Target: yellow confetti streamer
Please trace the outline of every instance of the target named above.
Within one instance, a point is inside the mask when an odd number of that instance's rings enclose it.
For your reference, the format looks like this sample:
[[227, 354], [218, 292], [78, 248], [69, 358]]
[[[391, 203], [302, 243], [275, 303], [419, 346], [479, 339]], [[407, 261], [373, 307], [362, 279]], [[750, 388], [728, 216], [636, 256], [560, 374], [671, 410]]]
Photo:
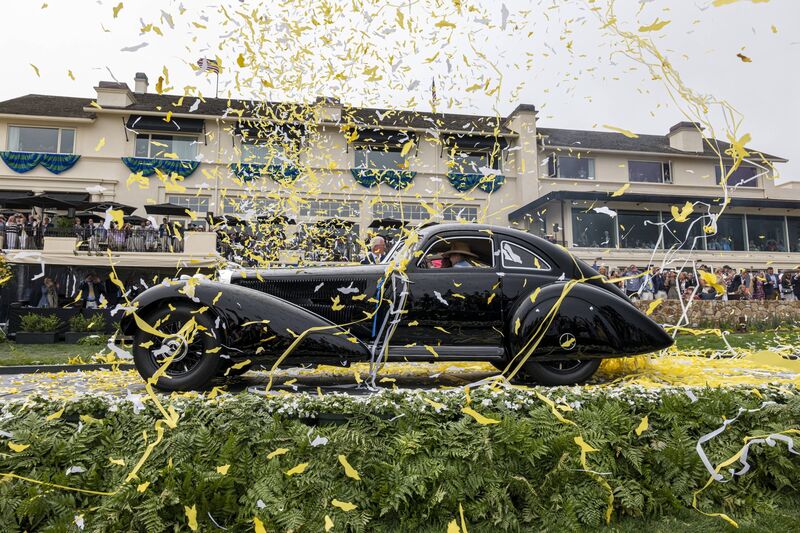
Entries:
[[657, 299], [652, 301], [648, 306], [646, 313], [647, 316], [650, 316], [655, 310], [657, 308], [664, 302], [663, 298], [659, 298]]
[[218, 466], [216, 469], [217, 472], [222, 475], [227, 475], [228, 471], [229, 471], [230, 465], [228, 464], [224, 464], [226, 465]]
[[626, 129], [604, 124], [603, 127], [610, 130], [617, 132], [629, 138], [638, 138], [638, 135]]
[[652, 24], [645, 26], [640, 26], [638, 31], [643, 33], [648, 32], [652, 32], [660, 30], [670, 23], [672, 21], [666, 20], [668, 21], [662, 21], [657, 18]]
[[337, 499], [333, 499], [330, 504], [346, 512], [349, 512], [356, 509], [357, 507], [356, 505], [350, 502], [341, 501]]
[[334, 526], [334, 523], [332, 519], [327, 515], [325, 515], [324, 520], [324, 528], [325, 532], [329, 532]]
[[267, 459], [270, 460], [278, 456], [286, 454], [289, 450], [290, 449], [284, 448], [277, 448], [277, 449], [273, 451], [267, 455]]
[[309, 465], [309, 463], [301, 463], [286, 471], [285, 473], [287, 476], [291, 476], [303, 473]]
[[637, 427], [635, 428], [635, 432], [637, 436], [641, 436], [643, 432], [647, 430], [649, 427], [649, 420], [647, 415], [645, 415], [641, 420]]
[[9, 441], [8, 443], [8, 447], [15, 452], [19, 453], [25, 450], [31, 446], [28, 444], [20, 444]]
[[671, 206], [671, 213], [675, 221], [681, 223], [686, 221], [691, 213], [694, 211], [694, 207], [691, 202], [687, 201], [681, 209], [679, 210], [677, 206]]
[[338, 455], [338, 459], [340, 463], [343, 467], [345, 471], [346, 476], [356, 480], [361, 480], [359, 473], [351, 466], [347, 459], [345, 455]]
[[254, 532], [257, 533], [266, 533], [266, 531], [265, 527], [263, 523], [258, 517], [254, 517], [253, 519], [254, 527]]
[[185, 506], [184, 507], [188, 527], [193, 531], [198, 531], [197, 513], [196, 506], [192, 505], [191, 507]]
[[619, 188], [611, 194], [611, 197], [617, 197], [621, 196], [627, 191], [630, 186], [630, 183], [625, 183], [624, 185]]
[[464, 407], [461, 411], [475, 419], [479, 424], [484, 425], [499, 424], [501, 421], [494, 419], [484, 416], [477, 412], [473, 409], [469, 407]]

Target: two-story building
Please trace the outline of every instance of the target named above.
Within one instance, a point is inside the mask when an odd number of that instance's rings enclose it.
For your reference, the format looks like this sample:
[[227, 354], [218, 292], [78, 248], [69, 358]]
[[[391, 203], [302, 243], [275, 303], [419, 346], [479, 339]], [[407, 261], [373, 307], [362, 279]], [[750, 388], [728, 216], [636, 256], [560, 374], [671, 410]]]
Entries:
[[[535, 107], [520, 104], [506, 117], [450, 114], [350, 107], [328, 97], [306, 105], [270, 103], [159, 94], [150, 91], [146, 75], [137, 73], [133, 90], [125, 83], [99, 82], [93, 98], [29, 95], [0, 102], [0, 205], [25, 193], [133, 205], [139, 214], [160, 223], [163, 204], [179, 206], [178, 214], [201, 221], [209, 214], [249, 217], [283, 215], [295, 222], [297, 231], [334, 219], [342, 221], [353, 235], [363, 239], [376, 219], [399, 219], [415, 224], [430, 221], [474, 221], [513, 226], [556, 240], [589, 262], [598, 257], [613, 265], [658, 263], [664, 256], [680, 259], [690, 257], [705, 262], [735, 266], [793, 268], [800, 263], [800, 191], [790, 185], [777, 186], [767, 163], [781, 163], [787, 160], [750, 149], [751, 157], [728, 178], [728, 205], [720, 217], [699, 216], [720, 211], [724, 190], [720, 183], [728, 171], [727, 143], [703, 137], [696, 124], [679, 122], [665, 135], [639, 135], [633, 138], [620, 133], [539, 128]], [[684, 208], [687, 201], [696, 205], [685, 223], [673, 221], [672, 207]]]

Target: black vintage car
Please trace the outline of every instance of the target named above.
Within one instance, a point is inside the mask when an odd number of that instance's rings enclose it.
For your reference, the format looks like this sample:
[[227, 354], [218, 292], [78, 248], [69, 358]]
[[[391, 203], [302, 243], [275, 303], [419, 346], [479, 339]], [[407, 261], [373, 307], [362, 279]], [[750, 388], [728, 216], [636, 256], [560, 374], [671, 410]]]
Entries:
[[[137, 309], [122, 320], [122, 332], [134, 337], [134, 359], [141, 376], [149, 379], [169, 357], [173, 359], [156, 386], [166, 390], [200, 389], [217, 375], [247, 370], [246, 361], [293, 365], [308, 363], [346, 364], [383, 357], [389, 361], [487, 361], [523, 380], [552, 385], [574, 384], [590, 378], [603, 358], [649, 353], [672, 345], [672, 339], [661, 327], [638, 310], [615, 285], [603, 281], [596, 271], [558, 246], [526, 233], [512, 229], [474, 224], [442, 224], [422, 228], [414, 245], [398, 240], [382, 264], [242, 271], [221, 282], [193, 280], [164, 283], [146, 290], [133, 301]], [[194, 334], [187, 339], [182, 328], [194, 319]], [[393, 264], [405, 266], [398, 269], [388, 268]]]

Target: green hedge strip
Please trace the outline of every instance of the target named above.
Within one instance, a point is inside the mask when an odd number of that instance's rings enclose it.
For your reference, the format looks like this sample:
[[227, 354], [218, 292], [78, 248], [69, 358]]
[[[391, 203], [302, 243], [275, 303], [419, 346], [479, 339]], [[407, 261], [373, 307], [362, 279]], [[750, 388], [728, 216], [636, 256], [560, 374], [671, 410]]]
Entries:
[[[409, 393], [387, 392], [366, 398], [300, 395], [267, 399], [248, 394], [214, 400], [178, 399], [173, 404], [181, 417], [176, 429], [168, 430], [134, 482], [123, 482], [145, 448], [143, 431], [152, 442], [158, 413], [151, 407], [96, 397], [67, 404], [61, 418], [46, 422], [45, 418], [65, 406], [44, 400], [2, 406], [0, 470], [49, 482], [98, 491], [122, 490], [112, 496], [97, 496], [49, 488], [14, 479], [0, 480], [0, 531], [75, 531], [76, 515], [82, 515], [84, 531], [186, 531], [185, 506], [196, 506], [200, 531], [253, 531], [253, 516], [259, 517], [269, 531], [322, 531], [326, 514], [334, 521], [334, 531], [445, 531], [462, 503], [469, 531], [571, 530], [601, 527], [608, 493], [593, 477], [582, 471], [575, 437], [579, 435], [600, 451], [588, 454], [589, 467], [602, 474], [614, 491], [614, 523], [629, 516], [650, 519], [682, 513], [691, 506], [692, 494], [710, 477], [694, 449], [698, 439], [735, 415], [740, 407], [757, 408], [765, 398], [777, 403], [744, 415], [705, 448], [715, 465], [737, 452], [746, 436], [795, 429], [800, 419], [800, 400], [793, 394], [762, 387], [761, 397], [746, 389], [694, 389], [695, 401], [681, 389], [654, 392], [632, 388], [588, 391], [584, 389], [541, 389], [549, 398], [570, 404], [575, 411], [564, 413], [578, 428], [558, 422], [547, 406], [531, 394], [518, 391], [471, 391], [473, 409], [502, 423], [483, 426], [459, 412], [466, 402], [462, 392]], [[781, 498], [796, 498], [800, 479], [800, 459], [779, 446], [754, 446], [750, 451], [751, 472], [726, 483], [715, 483], [700, 495], [698, 507], [709, 512], [725, 512], [736, 520], [772, 510]], [[362, 479], [348, 478], [338, 458], [341, 453]], [[358, 506], [349, 513], [331, 505], [333, 499]], [[303, 473], [289, 476], [284, 472], [303, 462], [309, 464]], [[646, 414], [650, 427], [638, 437], [634, 430]], [[30, 444], [23, 452], [12, 452], [6, 442]], [[446, 405], [438, 413], [425, 397]], [[280, 447], [289, 450], [268, 460], [267, 455]], [[141, 493], [136, 487], [147, 480], [149, 486]], [[216, 468], [231, 465], [224, 476]], [[125, 466], [110, 462], [123, 458]]]

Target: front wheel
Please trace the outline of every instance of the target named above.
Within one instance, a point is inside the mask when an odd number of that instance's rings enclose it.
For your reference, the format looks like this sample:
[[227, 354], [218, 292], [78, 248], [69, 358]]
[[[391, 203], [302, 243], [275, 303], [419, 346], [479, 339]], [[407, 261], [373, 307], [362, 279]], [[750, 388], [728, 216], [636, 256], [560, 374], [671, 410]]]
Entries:
[[[196, 306], [182, 303], [174, 306], [174, 311], [165, 307], [143, 317], [146, 322], [167, 337], [162, 337], [138, 329], [134, 336], [133, 356], [136, 368], [142, 377], [147, 380], [154, 375], [170, 356], [174, 355], [164, 375], [159, 378], [156, 384], [157, 388], [169, 391], [181, 391], [202, 389], [215, 376], [219, 362], [218, 348], [220, 344], [213, 318], [208, 311], [199, 314]], [[198, 326], [188, 337], [180, 332], [193, 318]]]
[[600, 366], [601, 359], [591, 359], [587, 360], [573, 360], [538, 362], [527, 361], [518, 374], [519, 379], [526, 382], [534, 382], [538, 384], [551, 386], [570, 385], [581, 383], [589, 379]]

